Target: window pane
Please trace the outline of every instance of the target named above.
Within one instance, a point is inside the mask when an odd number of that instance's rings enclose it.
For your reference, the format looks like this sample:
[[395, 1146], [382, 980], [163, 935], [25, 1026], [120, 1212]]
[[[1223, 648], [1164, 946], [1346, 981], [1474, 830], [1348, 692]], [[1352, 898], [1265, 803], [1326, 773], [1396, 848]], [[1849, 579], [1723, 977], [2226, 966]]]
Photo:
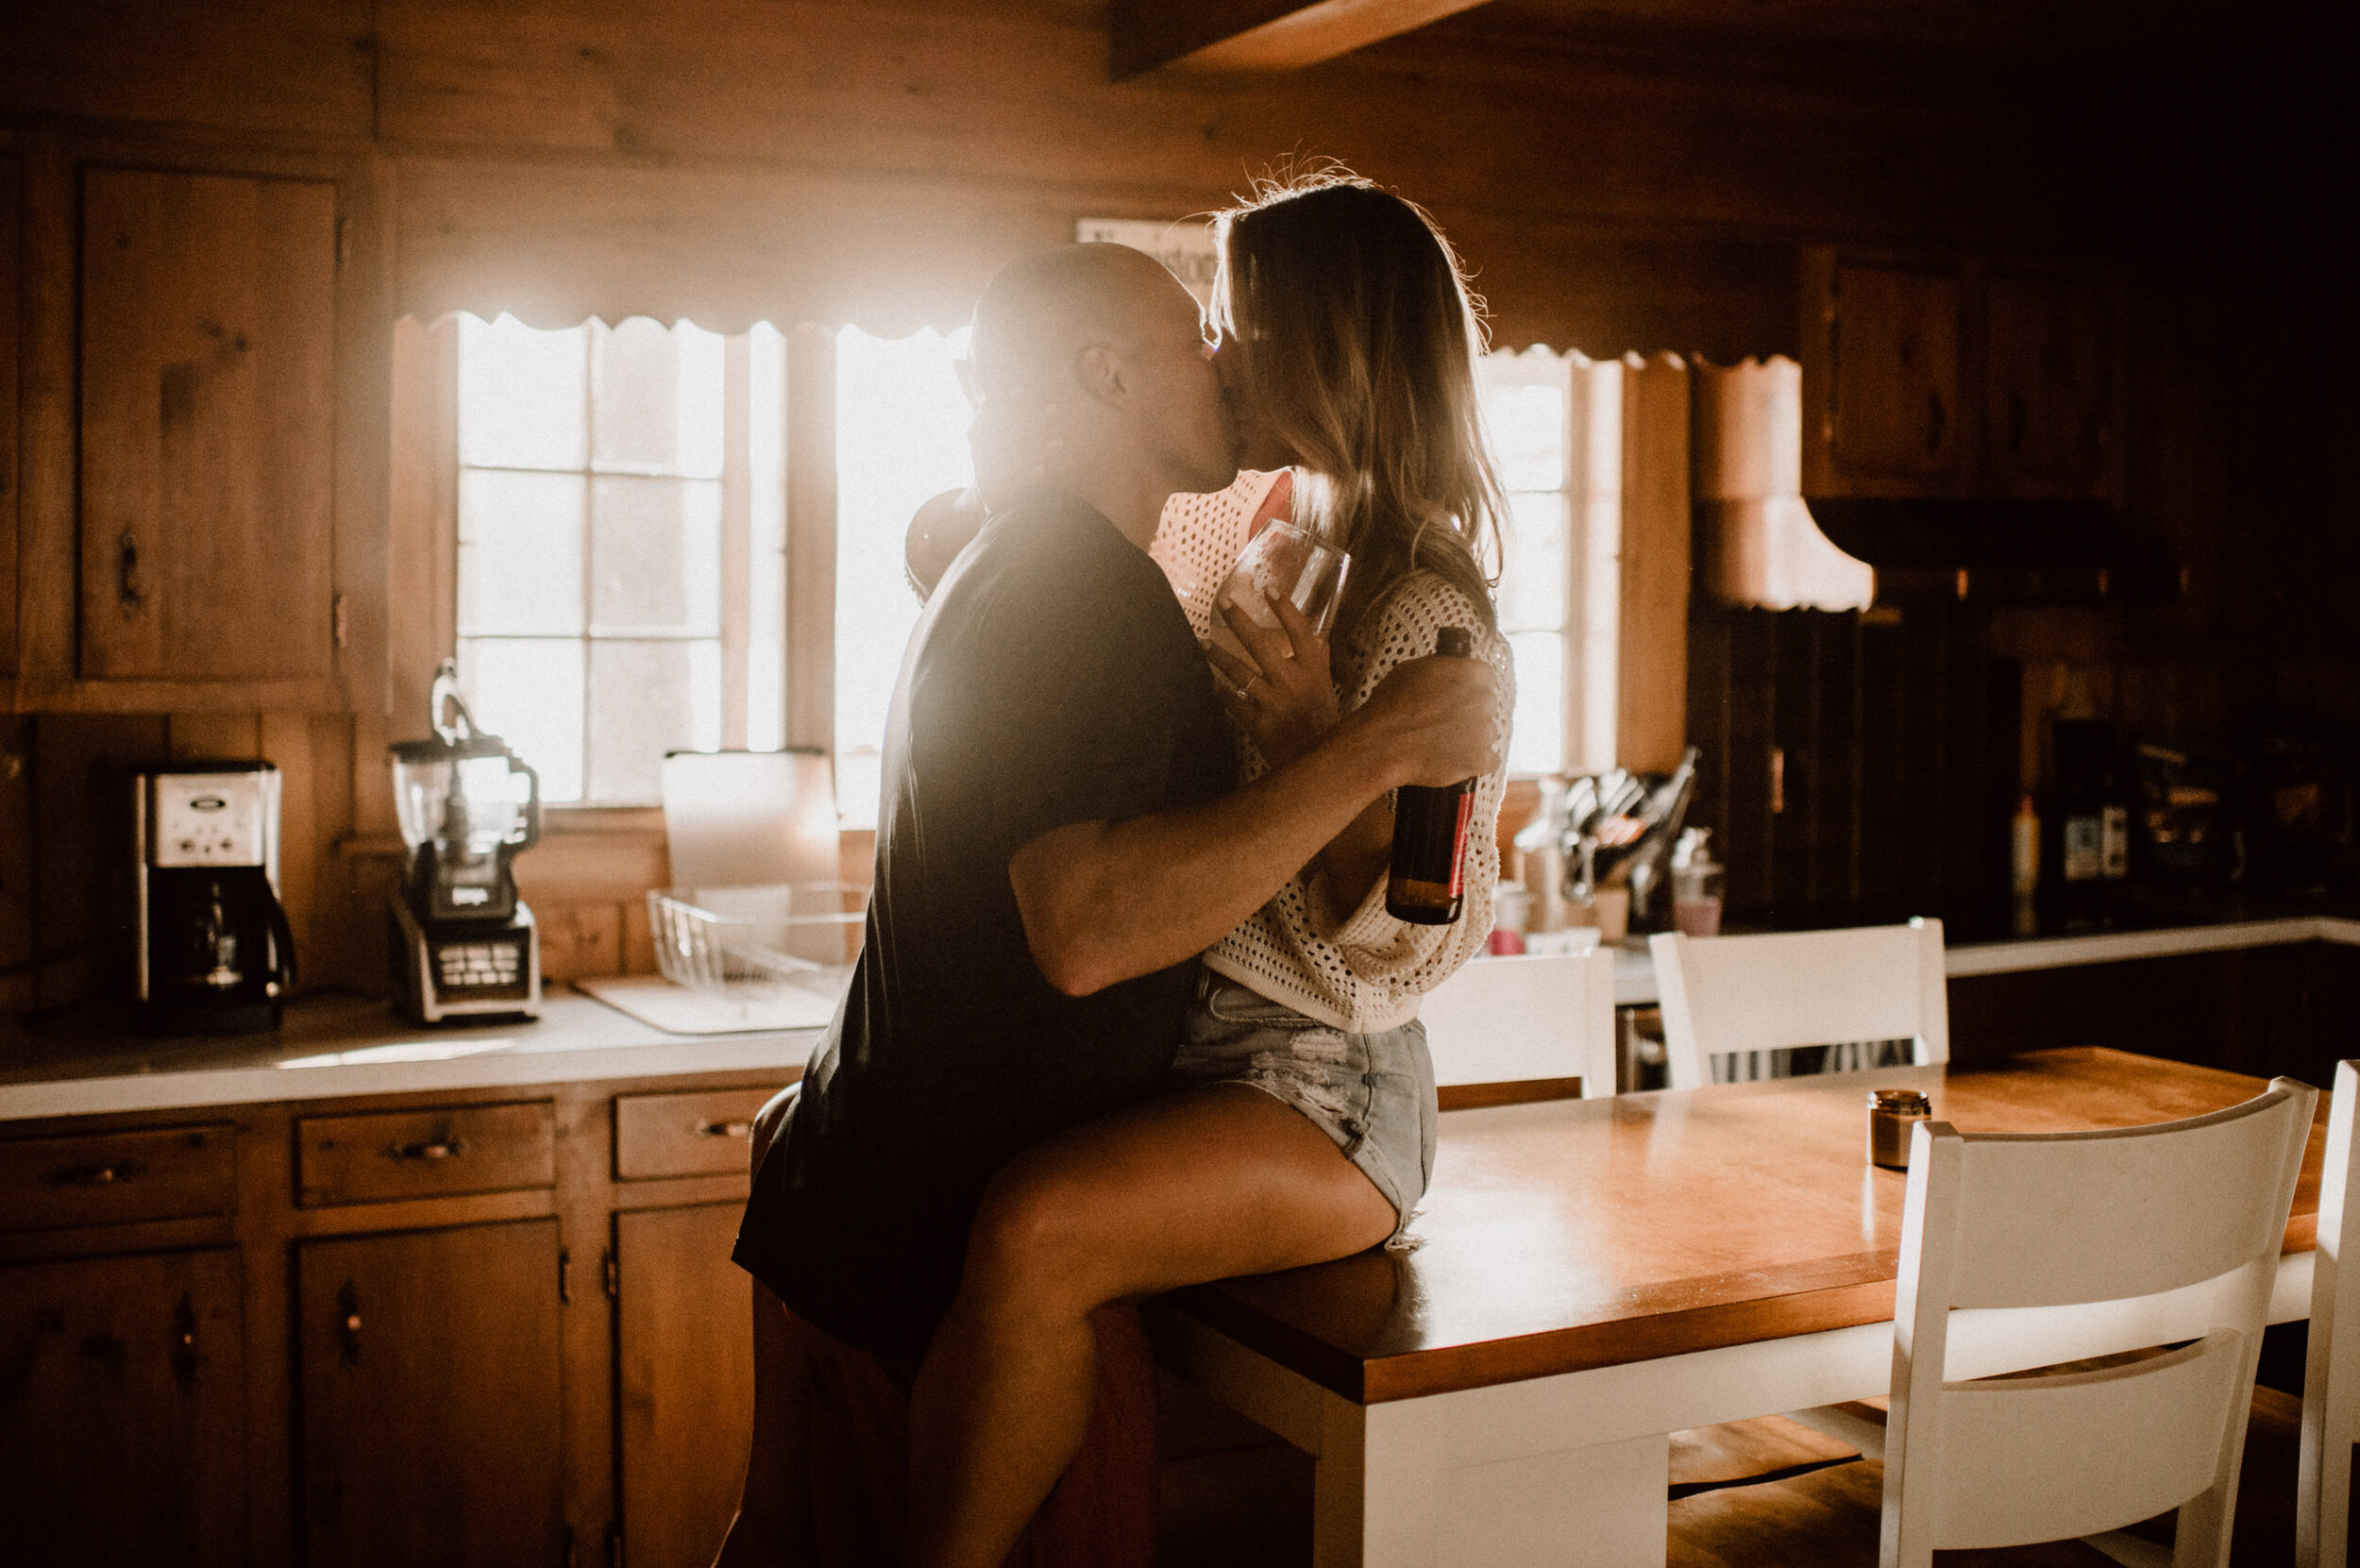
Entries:
[[1512, 631], [1562, 629], [1567, 615], [1569, 503], [1561, 493], [1513, 494], [1510, 498], [1512, 531], [1507, 542], [1506, 564], [1499, 588], [1499, 616], [1502, 626]]
[[461, 679], [473, 716], [489, 732], [502, 736], [515, 752], [539, 772], [545, 801], [576, 801], [582, 798], [583, 685], [582, 643], [570, 639], [462, 639], [459, 645]]
[[717, 481], [612, 476], [592, 480], [592, 634], [598, 637], [627, 635], [717, 636], [719, 618], [719, 548], [720, 486]]
[[971, 482], [971, 464], [965, 438], [971, 414], [952, 365], [965, 351], [965, 329], [945, 338], [929, 329], [902, 340], [882, 340], [849, 327], [837, 336], [837, 518], [835, 720], [836, 750], [846, 768], [838, 801], [849, 824], [874, 808], [873, 789], [863, 794], [849, 753], [880, 746], [902, 656], [919, 607], [904, 578], [903, 548], [906, 525], [919, 504], [934, 494]]
[[463, 464], [563, 469], [581, 469], [585, 454], [586, 329], [537, 331], [504, 314], [489, 325], [469, 314], [459, 317], [459, 383], [458, 422]]
[[1557, 632], [1521, 632], [1510, 635], [1517, 687], [1509, 761], [1511, 773], [1553, 772], [1565, 767], [1563, 733], [1564, 699], [1563, 637]]
[[1564, 488], [1567, 399], [1561, 387], [1527, 384], [1492, 387], [1484, 396], [1487, 426], [1503, 485], [1510, 491], [1553, 491]]
[[[661, 764], [666, 751], [696, 749], [701, 733], [716, 744], [719, 732], [717, 643], [616, 641], [590, 643], [589, 793], [591, 800], [615, 803], [654, 802], [661, 799]], [[704, 680], [698, 675], [700, 661], [709, 666]]]
[[582, 625], [582, 543], [584, 481], [577, 475], [462, 469], [459, 487], [458, 630], [463, 634], [580, 634]]
[[673, 329], [646, 317], [633, 317], [615, 327], [595, 326], [592, 343], [593, 463], [601, 471], [681, 474], [711, 478], [721, 470], [724, 339], [684, 321]]

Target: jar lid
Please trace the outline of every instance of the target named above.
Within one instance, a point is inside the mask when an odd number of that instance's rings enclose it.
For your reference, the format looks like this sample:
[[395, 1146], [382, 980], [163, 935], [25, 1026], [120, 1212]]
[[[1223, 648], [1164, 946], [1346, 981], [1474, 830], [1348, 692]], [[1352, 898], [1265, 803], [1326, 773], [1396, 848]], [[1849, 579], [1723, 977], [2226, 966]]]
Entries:
[[1872, 1108], [1898, 1112], [1930, 1113], [1930, 1102], [1925, 1094], [1918, 1090], [1902, 1088], [1898, 1089], [1873, 1089], [1869, 1091], [1869, 1103]]

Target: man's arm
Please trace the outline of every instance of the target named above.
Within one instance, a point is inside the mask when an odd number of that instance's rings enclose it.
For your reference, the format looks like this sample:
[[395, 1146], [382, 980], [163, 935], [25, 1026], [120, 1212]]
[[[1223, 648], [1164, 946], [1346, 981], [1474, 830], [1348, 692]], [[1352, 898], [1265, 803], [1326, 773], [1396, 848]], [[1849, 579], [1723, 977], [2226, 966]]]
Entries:
[[1262, 904], [1386, 791], [1403, 784], [1446, 784], [1494, 769], [1499, 754], [1493, 672], [1479, 659], [1426, 658], [1400, 666], [1369, 700], [1303, 757], [1230, 796], [1200, 806], [1113, 821], [1082, 822], [1055, 829], [1027, 843], [1010, 859], [1009, 873], [1034, 959], [1053, 986], [1078, 997], [1185, 960], [1215, 943]]

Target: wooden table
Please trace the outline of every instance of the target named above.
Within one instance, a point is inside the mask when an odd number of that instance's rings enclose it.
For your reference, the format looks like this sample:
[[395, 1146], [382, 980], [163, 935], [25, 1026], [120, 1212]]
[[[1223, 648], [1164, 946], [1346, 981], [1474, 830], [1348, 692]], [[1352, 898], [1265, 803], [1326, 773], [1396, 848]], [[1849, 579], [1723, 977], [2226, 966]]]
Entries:
[[[2265, 1086], [2241, 1075], [2100, 1049], [2037, 1053], [1985, 1071], [1914, 1068], [1446, 1114], [1434, 1183], [1413, 1229], [1421, 1247], [1179, 1292], [1155, 1314], [1161, 1354], [1174, 1369], [1317, 1458], [1315, 1556], [1322, 1568], [1571, 1562], [1661, 1567], [1666, 1548], [1667, 1434], [1685, 1428], [1884, 1393], [1889, 1379], [1895, 1279], [1905, 1176], [1865, 1165], [1864, 1104], [1869, 1087], [1919, 1087], [1938, 1118], [1967, 1131], [2057, 1131], [2147, 1124], [2239, 1104]], [[1967, 1312], [1953, 1320], [1953, 1371], [1969, 1377], [2177, 1339], [2186, 1305], [2164, 1299], [2129, 1317], [2112, 1305], [2054, 1309], [2038, 1339], [1986, 1343]], [[2271, 1321], [2306, 1317], [2326, 1099], [2322, 1096], [2286, 1241]]]

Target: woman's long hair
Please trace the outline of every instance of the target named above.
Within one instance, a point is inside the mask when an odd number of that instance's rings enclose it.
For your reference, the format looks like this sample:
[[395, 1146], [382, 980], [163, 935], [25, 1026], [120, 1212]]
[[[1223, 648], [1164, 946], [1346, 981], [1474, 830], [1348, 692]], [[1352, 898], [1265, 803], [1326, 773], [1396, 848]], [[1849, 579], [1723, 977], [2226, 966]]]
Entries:
[[1252, 201], [1216, 216], [1221, 266], [1215, 293], [1218, 327], [1243, 353], [1266, 419], [1297, 454], [1306, 475], [1297, 501], [1306, 523], [1351, 553], [1353, 561], [1334, 631], [1340, 649], [1410, 571], [1429, 570], [1468, 595], [1492, 629], [1504, 497], [1483, 438], [1473, 365], [1485, 331], [1456, 256], [1424, 211], [1368, 181], [1333, 167], [1304, 177], [1260, 183]]

